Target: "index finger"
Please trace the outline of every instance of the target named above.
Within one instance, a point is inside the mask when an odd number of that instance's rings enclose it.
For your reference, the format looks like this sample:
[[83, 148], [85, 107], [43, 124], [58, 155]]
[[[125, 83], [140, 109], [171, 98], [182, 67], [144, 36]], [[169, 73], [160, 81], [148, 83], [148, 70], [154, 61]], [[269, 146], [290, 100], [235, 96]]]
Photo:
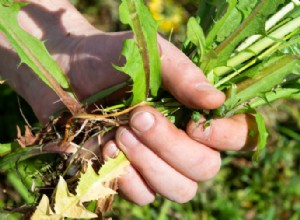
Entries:
[[188, 107], [193, 108], [210, 109], [214, 109], [222, 105], [225, 99], [225, 95], [210, 84], [201, 70], [184, 54], [177, 48], [172, 44], [161, 37], [159, 37], [158, 40], [161, 51], [162, 71], [163, 86], [179, 101]]

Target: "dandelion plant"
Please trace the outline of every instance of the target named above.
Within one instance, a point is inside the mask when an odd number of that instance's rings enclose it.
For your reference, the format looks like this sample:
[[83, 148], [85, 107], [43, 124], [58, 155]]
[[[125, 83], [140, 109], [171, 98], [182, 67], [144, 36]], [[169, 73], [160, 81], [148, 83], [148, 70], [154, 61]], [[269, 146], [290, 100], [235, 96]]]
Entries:
[[[79, 152], [87, 141], [96, 136], [101, 136], [115, 127], [125, 123], [121, 118], [137, 106], [145, 104], [151, 105], [156, 108], [169, 118], [178, 121], [177, 112], [188, 113], [191, 119], [198, 120], [200, 114], [204, 114], [208, 121], [215, 118], [226, 117], [241, 113], [250, 113], [255, 115], [258, 128], [258, 149], [254, 156], [256, 160], [267, 141], [268, 134], [262, 115], [256, 110], [259, 106], [271, 103], [276, 100], [289, 97], [300, 92], [300, 1], [296, 0], [287, 1], [283, 0], [246, 0], [242, 1], [228, 0], [223, 4], [217, 6], [215, 17], [204, 29], [201, 25], [206, 18], [204, 16], [192, 17], [188, 20], [186, 39], [182, 46], [182, 50], [198, 67], [202, 69], [212, 84], [227, 95], [224, 105], [215, 110], [208, 111], [188, 109], [179, 103], [161, 88], [161, 75], [160, 56], [157, 43], [157, 32], [158, 22], [154, 19], [142, 0], [122, 0], [119, 10], [120, 21], [130, 26], [135, 38], [124, 41], [122, 53], [126, 60], [125, 66], [117, 66], [113, 64], [116, 69], [130, 76], [129, 81], [103, 91], [99, 94], [80, 103], [70, 88], [68, 80], [57, 64], [52, 60], [43, 43], [31, 36], [20, 28], [17, 21], [17, 15], [23, 4], [5, 0], [0, 0], [0, 29], [6, 36], [19, 55], [21, 62], [29, 66], [61, 99], [72, 115], [65, 123], [64, 131], [56, 131], [55, 117], [60, 118], [59, 114], [54, 115], [48, 127], [44, 128], [52, 138], [46, 138], [40, 139], [39, 145], [27, 146], [23, 149], [12, 150], [6, 146], [6, 151], [0, 159], [0, 169], [6, 171], [14, 167], [13, 163], [20, 160], [33, 157], [45, 146], [49, 146], [49, 140], [63, 149], [73, 147], [67, 170], [59, 175], [59, 179], [52, 196], [40, 195], [40, 200], [31, 219], [97, 218], [96, 209], [88, 209], [89, 205], [98, 200], [103, 201], [116, 193], [115, 189], [109, 187], [110, 183], [125, 173], [124, 169], [129, 163], [124, 154], [120, 153], [117, 157], [97, 166], [92, 159], [86, 161], [81, 158]], [[129, 99], [113, 106], [107, 106], [102, 110], [102, 114], [90, 114], [85, 111], [86, 105], [110, 94], [129, 83], [131, 86], [131, 95]], [[74, 177], [76, 184], [71, 187], [65, 179], [64, 174], [70, 171], [70, 167], [80, 160], [81, 167]], [[54, 142], [52, 135], [56, 134]]]

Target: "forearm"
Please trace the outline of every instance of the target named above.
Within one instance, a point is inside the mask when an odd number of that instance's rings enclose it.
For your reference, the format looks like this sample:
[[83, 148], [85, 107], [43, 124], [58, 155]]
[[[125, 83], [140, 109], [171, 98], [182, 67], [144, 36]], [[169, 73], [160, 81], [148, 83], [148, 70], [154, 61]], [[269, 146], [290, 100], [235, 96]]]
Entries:
[[[66, 45], [74, 46], [83, 37], [99, 33], [100, 31], [96, 29], [90, 24], [87, 21], [68, 0], [19, 0], [19, 2], [27, 2], [30, 4], [24, 7], [23, 7], [18, 15], [18, 20], [21, 27], [26, 31], [44, 42], [51, 55], [55, 57], [64, 54], [67, 50]], [[1, 57], [5, 56], [8, 51], [14, 52], [8, 41], [6, 39], [3, 33], [0, 32], [0, 55]], [[1, 69], [6, 72], [3, 68], [7, 68], [7, 65], [2, 65]], [[18, 64], [16, 59], [9, 61]]]
[[21, 26], [27, 31], [35, 36], [40, 39], [44, 39], [48, 36], [56, 36], [56, 38], [64, 37], [68, 35], [76, 36], [84, 34], [90, 35], [91, 33], [100, 32], [87, 22], [87, 21], [68, 0], [20, 0], [23, 2], [27, 2], [31, 4], [23, 8], [19, 14], [18, 18]]

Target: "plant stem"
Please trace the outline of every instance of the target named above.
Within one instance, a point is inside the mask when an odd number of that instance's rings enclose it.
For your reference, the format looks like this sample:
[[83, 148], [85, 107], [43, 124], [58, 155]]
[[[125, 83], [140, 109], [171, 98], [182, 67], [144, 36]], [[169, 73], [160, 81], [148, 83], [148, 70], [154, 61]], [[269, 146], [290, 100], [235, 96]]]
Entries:
[[145, 95], [146, 93], [145, 101], [149, 95], [150, 83], [150, 61], [148, 53], [148, 49], [145, 37], [143, 33], [143, 32], [136, 5], [136, 1], [134, 0], [127, 0], [127, 3], [128, 7], [131, 17], [133, 27], [132, 27], [134, 32], [138, 47], [140, 51], [142, 58], [146, 81], [146, 90]]
[[142, 102], [127, 108], [121, 111], [112, 113], [110, 114], [99, 115], [84, 113], [82, 113], [75, 115], [72, 119], [78, 118], [76, 119], [82, 119], [97, 120], [101, 120], [106, 119], [110, 117], [117, 117], [128, 113], [132, 110], [140, 106], [142, 106], [146, 105], [146, 102]]

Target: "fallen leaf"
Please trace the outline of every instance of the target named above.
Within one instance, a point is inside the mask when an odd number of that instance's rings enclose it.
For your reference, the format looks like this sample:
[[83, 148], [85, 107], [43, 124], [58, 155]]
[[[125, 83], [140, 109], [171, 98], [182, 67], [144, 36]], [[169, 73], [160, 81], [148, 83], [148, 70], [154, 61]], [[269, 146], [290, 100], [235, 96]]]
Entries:
[[[98, 173], [93, 169], [91, 161], [89, 163], [86, 172], [82, 173], [75, 191], [77, 194], [72, 194], [69, 190], [66, 182], [61, 176], [58, 183], [55, 197], [54, 214], [49, 205], [48, 198], [43, 198], [40, 203], [36, 211], [33, 216], [42, 217], [45, 215], [50, 217], [45, 219], [50, 219], [52, 220], [52, 216], [58, 216], [63, 219], [64, 217], [71, 218], [84, 218], [89, 219], [99, 217], [94, 213], [89, 211], [85, 208], [83, 204], [90, 201], [97, 200], [104, 200], [108, 198], [112, 195], [116, 194], [115, 190], [116, 186], [112, 183], [119, 177], [125, 173], [125, 169], [129, 164], [129, 162], [123, 153], [120, 153], [117, 157], [113, 159], [109, 159], [101, 168]], [[107, 205], [110, 206], [110, 201]]]
[[64, 179], [61, 176], [58, 184], [55, 199], [55, 207], [54, 207], [56, 214], [60, 215], [64, 217], [73, 218], [86, 218], [88, 219], [97, 217], [97, 215], [87, 210], [80, 201], [80, 200], [77, 196], [70, 193], [68, 189], [67, 184]]
[[32, 134], [34, 133], [32, 133], [30, 128], [27, 126], [25, 126], [25, 133], [23, 137], [20, 129], [18, 125], [17, 127], [17, 141], [22, 148], [26, 148], [24, 147], [29, 146], [35, 144], [38, 138], [39, 137]]
[[62, 217], [58, 215], [54, 215], [52, 210], [51, 210], [49, 202], [49, 198], [45, 195], [44, 194], [39, 204], [31, 218], [31, 220], [38, 220], [42, 219], [53, 220], [59, 220], [63, 219]]

